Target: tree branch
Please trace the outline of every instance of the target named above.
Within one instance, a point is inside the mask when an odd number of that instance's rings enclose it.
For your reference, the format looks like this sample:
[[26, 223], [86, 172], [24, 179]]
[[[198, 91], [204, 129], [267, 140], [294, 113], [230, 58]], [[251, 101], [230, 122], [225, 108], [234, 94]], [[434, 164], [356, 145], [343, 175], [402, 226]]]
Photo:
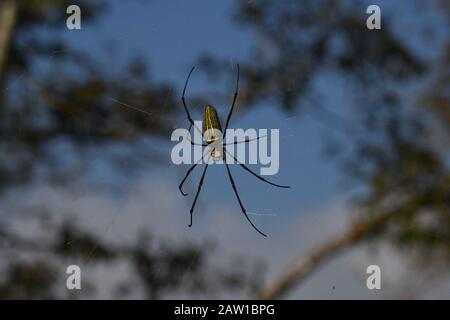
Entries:
[[366, 221], [357, 221], [350, 227], [348, 231], [343, 234], [331, 239], [312, 251], [305, 257], [301, 257], [296, 260], [288, 271], [280, 277], [274, 283], [254, 296], [258, 299], [274, 299], [279, 298], [304, 280], [315, 271], [323, 264], [344, 250], [349, 248], [367, 239], [376, 232], [383, 228], [395, 217], [411, 212], [411, 210], [417, 210], [417, 207], [419, 199], [415, 198], [392, 210]]
[[12, 36], [16, 22], [17, 14], [17, 2], [14, 0], [5, 0], [0, 3], [0, 86], [3, 82], [4, 74], [7, 60], [7, 56], [9, 51]]

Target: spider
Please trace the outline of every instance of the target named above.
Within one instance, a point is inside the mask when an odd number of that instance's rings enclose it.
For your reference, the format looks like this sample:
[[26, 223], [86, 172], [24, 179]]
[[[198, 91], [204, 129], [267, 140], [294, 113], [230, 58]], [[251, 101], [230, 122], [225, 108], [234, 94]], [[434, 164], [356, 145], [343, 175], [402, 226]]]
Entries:
[[[239, 161], [231, 154], [227, 152], [226, 148], [217, 148], [218, 144], [225, 146], [229, 144], [223, 143], [234, 108], [238, 94], [239, 80], [239, 64], [237, 64], [237, 74], [236, 87], [232, 103], [225, 124], [225, 128], [222, 135], [222, 130], [220, 121], [216, 109], [210, 105], [206, 105], [203, 114], [203, 132], [195, 125], [186, 104], [185, 94], [188, 83], [195, 66], [190, 70], [185, 83], [181, 99], [190, 125], [188, 131], [193, 127], [200, 132], [207, 144], [197, 144], [191, 141], [191, 145], [199, 145], [205, 147], [210, 147], [209, 157], [205, 164], [190, 211], [190, 220], [189, 227], [191, 227], [194, 208], [201, 190], [211, 156], [215, 161], [221, 159], [225, 165], [228, 175], [229, 180], [241, 209], [246, 219], [257, 232], [266, 237], [267, 235], [257, 228], [248, 216], [248, 213], [243, 204], [238, 193], [235, 183], [228, 164], [226, 160], [227, 154], [231, 157], [243, 168], [257, 178], [273, 186], [283, 188], [290, 188], [290, 186], [276, 184], [271, 182], [260, 176], [251, 170], [245, 165]], [[182, 189], [184, 183], [190, 174], [199, 163], [200, 160], [191, 166], [182, 180], [179, 186], [179, 190], [183, 196], [188, 196]], [[230, 144], [246, 143], [250, 141], [248, 138], [243, 141], [235, 141]]]

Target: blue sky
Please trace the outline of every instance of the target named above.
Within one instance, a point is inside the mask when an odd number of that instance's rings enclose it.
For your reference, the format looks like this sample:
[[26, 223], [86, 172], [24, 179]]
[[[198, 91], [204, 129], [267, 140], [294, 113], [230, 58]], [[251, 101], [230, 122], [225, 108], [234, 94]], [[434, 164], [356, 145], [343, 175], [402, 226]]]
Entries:
[[[159, 81], [166, 80], [176, 84], [180, 92], [188, 71], [201, 54], [208, 53], [245, 64], [249, 48], [254, 40], [247, 29], [240, 28], [231, 22], [234, 1], [213, 2], [207, 1], [181, 2], [155, 1], [146, 2], [140, 1], [123, 2], [112, 1], [112, 12], [107, 12], [100, 23], [94, 25], [84, 24], [81, 31], [66, 32], [65, 36], [68, 42], [79, 47], [85, 48], [93, 55], [105, 55], [101, 45], [111, 41], [118, 46], [117, 60], [124, 61], [129, 57], [141, 56], [149, 63], [152, 76]], [[263, 191], [266, 202], [262, 207], [283, 211], [290, 207], [312, 207], [323, 202], [325, 198], [335, 197], [339, 192], [335, 184], [337, 176], [335, 168], [321, 157], [321, 125], [303, 116], [292, 116], [271, 105], [262, 104], [245, 113], [235, 113], [232, 119], [231, 127], [280, 128], [281, 143], [280, 150], [280, 173], [272, 179], [292, 185], [292, 189], [286, 192], [265, 187], [258, 187], [261, 183], [241, 172], [239, 168], [234, 169], [239, 189], [243, 192], [249, 188], [256, 191], [245, 193], [247, 206], [257, 205]], [[187, 95], [210, 90], [227, 94], [232, 98], [232, 85], [228, 83], [210, 84], [201, 71], [197, 70], [192, 76]], [[224, 189], [231, 189], [228, 185], [217, 182], [226, 179], [224, 168], [216, 168], [207, 172], [206, 185], [212, 186], [217, 194], [222, 194]], [[229, 106], [217, 105], [212, 101], [223, 117]], [[200, 111], [203, 106], [190, 106]], [[233, 194], [229, 199], [223, 201], [234, 201]], [[223, 170], [222, 174], [215, 174], [219, 169]], [[202, 197], [215, 197], [203, 194]], [[144, 106], [150, 110], [153, 106]], [[179, 169], [181, 172], [188, 167]], [[202, 116], [197, 112], [197, 118]], [[181, 101], [178, 107], [182, 108]]]

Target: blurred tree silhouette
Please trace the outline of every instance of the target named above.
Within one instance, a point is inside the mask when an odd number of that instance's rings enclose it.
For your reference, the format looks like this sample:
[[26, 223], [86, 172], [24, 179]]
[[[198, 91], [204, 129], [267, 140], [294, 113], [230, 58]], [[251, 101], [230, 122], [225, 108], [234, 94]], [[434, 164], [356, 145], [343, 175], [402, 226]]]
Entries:
[[[146, 64], [138, 58], [131, 60], [125, 70], [105, 70], [100, 63], [85, 53], [68, 47], [57, 31], [65, 29], [66, 9], [74, 1], [58, 0], [8, 0], [0, 2], [0, 193], [32, 181], [37, 165], [47, 165], [49, 178], [61, 183], [80, 175], [71, 168], [65, 172], [56, 168], [61, 156], [49, 151], [49, 146], [60, 138], [75, 147], [80, 158], [88, 147], [135, 141], [144, 135], [167, 136], [176, 116], [178, 101], [170, 84], [152, 81]], [[141, 290], [147, 298], [160, 298], [172, 294], [188, 293], [198, 295], [254, 290], [261, 275], [257, 266], [239, 262], [239, 271], [211, 266], [211, 246], [201, 243], [167, 244], [163, 241], [149, 240], [149, 234], [143, 232], [141, 240], [129, 247], [108, 243], [70, 223], [65, 223], [46, 230], [44, 239], [29, 239], [4, 227], [0, 228], [0, 241], [5, 258], [1, 261], [0, 298], [83, 298], [95, 291], [95, 280], [85, 284], [82, 295], [59, 290], [65, 283], [65, 269], [70, 261], [80, 261], [87, 265], [101, 266], [103, 261], [127, 262], [134, 271], [135, 278], [116, 285], [116, 297], [126, 297]], [[82, 8], [83, 24], [95, 22], [107, 9], [107, 1], [75, 1]], [[157, 106], [150, 118], [120, 107], [111, 98], [138, 106]], [[153, 160], [157, 161], [157, 150], [148, 150]], [[51, 32], [52, 37], [43, 36], [44, 31]], [[32, 219], [40, 220], [37, 211]]]
[[[393, 16], [384, 11], [382, 30], [370, 31], [365, 27], [365, 4], [360, 1], [240, 1], [235, 17], [237, 23], [250, 29], [255, 35], [256, 43], [249, 54], [249, 60], [244, 63], [240, 105], [251, 106], [262, 100], [273, 99], [288, 111], [308, 111], [322, 121], [327, 121], [327, 127], [344, 127], [344, 138], [333, 137], [332, 144], [341, 143], [351, 151], [334, 154], [335, 159], [343, 164], [343, 169], [364, 186], [365, 192], [358, 195], [355, 203], [360, 214], [348, 232], [313, 249], [310, 256], [301, 258], [276, 282], [257, 296], [264, 298], [277, 297], [310, 274], [320, 264], [343, 249], [373, 236], [377, 239], [392, 239], [394, 243], [408, 250], [417, 249], [428, 256], [441, 259], [450, 257], [450, 174], [448, 166], [449, 153], [450, 101], [450, 80], [449, 76], [450, 48], [449, 28], [450, 20], [448, 1], [423, 1], [407, 2], [419, 17], [422, 12], [431, 12], [443, 19], [426, 19], [426, 23], [417, 21], [416, 30], [422, 45], [441, 54], [426, 59], [423, 53], [414, 51], [410, 41], [391, 28]], [[320, 99], [315, 98], [311, 107], [306, 109], [314, 90], [314, 80], [323, 72], [335, 73], [350, 83], [355, 100], [351, 115], [324, 107]], [[228, 63], [206, 55], [200, 60], [210, 73], [221, 73]], [[433, 37], [433, 33], [442, 28], [447, 31], [444, 37]]]
[[[4, 274], [0, 281], [0, 299], [33, 299], [90, 298], [95, 292], [97, 278], [87, 275], [105, 263], [119, 265], [125, 263], [130, 269], [125, 280], [122, 273], [108, 279], [112, 289], [111, 296], [117, 298], [129, 297], [143, 292], [144, 297], [155, 299], [183, 294], [193, 297], [210, 297], [224, 292], [242, 295], [259, 287], [263, 271], [261, 262], [252, 262], [239, 256], [228, 256], [224, 265], [218, 266], [213, 261], [218, 259], [215, 253], [216, 245], [210, 241], [202, 243], [172, 243], [162, 239], [155, 239], [146, 231], [142, 232], [134, 244], [128, 245], [119, 245], [99, 239], [99, 235], [94, 235], [81, 229], [71, 222], [64, 222], [60, 224], [42, 226], [41, 236], [34, 234], [32, 239], [10, 232], [6, 228], [0, 229], [0, 243], [8, 258]], [[75, 261], [81, 267], [83, 275], [82, 291], [61, 290], [64, 286], [66, 279], [65, 268]], [[26, 259], [17, 254], [29, 253]]]
[[[157, 135], [167, 134], [172, 124], [167, 116], [175, 114], [176, 99], [173, 95], [173, 87], [164, 83], [154, 83], [147, 73], [147, 66], [138, 58], [130, 62], [128, 67], [113, 74], [104, 68], [87, 54], [67, 47], [58, 34], [48, 40], [39, 32], [44, 28], [60, 28], [65, 25], [67, 1], [5, 1], [2, 12], [14, 16], [1, 21], [11, 21], [9, 28], [2, 28], [2, 32], [10, 34], [0, 36], [4, 43], [0, 49], [0, 70], [5, 69], [0, 79], [5, 84], [1, 93], [1, 126], [2, 146], [4, 160], [0, 166], [1, 183], [0, 188], [16, 183], [26, 182], [32, 175], [36, 163], [35, 159], [46, 159], [46, 163], [55, 164], [51, 160], [56, 156], [48, 152], [48, 145], [58, 139], [66, 139], [81, 150], [90, 145], [130, 141], [149, 133]], [[86, 1], [81, 1], [84, 22], [93, 21], [108, 8], [105, 2], [90, 3]], [[119, 110], [112, 97], [139, 106], [161, 106], [161, 110], [150, 110], [155, 113], [149, 118], [125, 109]], [[49, 65], [43, 73], [38, 66]], [[78, 175], [70, 168], [70, 177]], [[58, 178], [65, 176], [58, 171]]]

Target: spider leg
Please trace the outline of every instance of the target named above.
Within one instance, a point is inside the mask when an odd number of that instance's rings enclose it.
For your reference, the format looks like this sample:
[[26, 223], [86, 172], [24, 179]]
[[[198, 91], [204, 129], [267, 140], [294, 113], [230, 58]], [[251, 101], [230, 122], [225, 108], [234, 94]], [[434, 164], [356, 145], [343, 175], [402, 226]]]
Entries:
[[276, 187], [285, 188], [290, 188], [290, 186], [276, 184], [269, 181], [257, 174], [250, 169], [242, 163], [241, 162], [237, 160], [237, 158], [232, 155], [225, 149], [224, 149], [226, 153], [232, 157], [239, 165], [254, 176], [262, 181], [267, 183]]
[[[209, 145], [205, 143], [198, 144], [200, 143], [196, 143], [190, 139], [188, 134], [186, 134], [186, 136], [185, 136], [188, 141], [189, 141], [191, 145], [198, 146], [206, 147]], [[188, 133], [190, 132], [191, 125], [188, 131], [189, 131]]]
[[188, 226], [191, 227], [192, 225], [192, 217], [194, 208], [198, 197], [201, 190], [206, 172], [208, 167], [208, 163], [206, 161], [205, 167], [202, 174], [198, 187], [197, 192], [195, 196], [194, 201], [190, 210], [190, 222]]
[[225, 138], [227, 127], [228, 129], [229, 122], [234, 108], [238, 93], [239, 81], [239, 75], [240, 71], [239, 66], [239, 62], [237, 65], [237, 78], [236, 87], [234, 95], [233, 100], [228, 116], [227, 116], [225, 128], [223, 132], [223, 139]]
[[190, 71], [187, 78], [183, 89], [182, 96], [182, 102], [187, 115], [188, 120], [190, 123], [189, 132], [192, 126], [194, 126], [198, 132], [202, 135], [203, 135], [201, 131], [194, 123], [191, 116], [186, 104], [185, 97], [185, 93], [188, 83], [189, 80], [192, 73], [195, 68], [195, 66], [193, 66]]
[[261, 138], [267, 137], [267, 135], [262, 135], [264, 136], [259, 136], [255, 138], [251, 139], [247, 138], [243, 141], [234, 141], [230, 143], [223, 143], [224, 146], [230, 145], [234, 145], [243, 143], [247, 143], [252, 141], [259, 140]]
[[195, 163], [190, 167], [185, 176], [182, 180], [179, 186], [179, 189], [181, 193], [183, 196], [187, 196], [188, 194], [183, 192], [182, 187], [184, 183], [190, 174], [195, 168], [198, 164], [198, 163], [199, 162]]
[[231, 184], [238, 201], [242, 211], [244, 215], [248, 221], [256, 231], [265, 237], [267, 237], [267, 235], [260, 231], [253, 223], [248, 216], [247, 212], [242, 203], [237, 191], [234, 180], [232, 176], [228, 165], [225, 160], [225, 163], [228, 174], [230, 181]]
[[186, 174], [182, 180], [179, 186], [179, 189], [181, 193], [183, 196], [187, 196], [189, 194], [184, 193], [182, 189], [182, 187], [186, 180], [190, 174], [200, 162], [203, 158], [203, 155], [202, 158], [201, 158], [189, 168]]

